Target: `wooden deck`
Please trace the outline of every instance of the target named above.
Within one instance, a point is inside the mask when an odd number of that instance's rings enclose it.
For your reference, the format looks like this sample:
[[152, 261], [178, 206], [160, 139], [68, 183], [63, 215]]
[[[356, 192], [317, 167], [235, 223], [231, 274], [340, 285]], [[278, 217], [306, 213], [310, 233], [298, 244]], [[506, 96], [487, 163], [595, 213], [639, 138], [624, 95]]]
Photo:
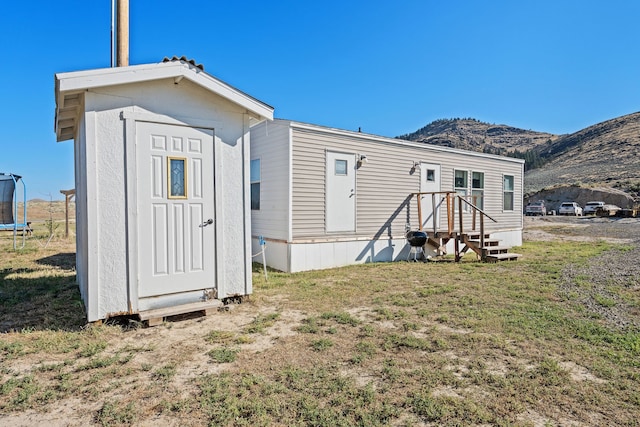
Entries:
[[[428, 238], [426, 245], [432, 247], [439, 256], [447, 254], [447, 245], [450, 241], [454, 241], [454, 253], [456, 262], [460, 261], [463, 255], [470, 250], [476, 253], [479, 260], [487, 262], [510, 261], [516, 260], [522, 255], [509, 252], [510, 246], [501, 245], [501, 241], [493, 238], [485, 232], [485, 218], [496, 223], [498, 222], [475, 205], [476, 200], [472, 198], [472, 202], [454, 192], [446, 191], [444, 192], [428, 192], [412, 193], [417, 202], [418, 222], [418, 230], [423, 231], [427, 234]], [[432, 198], [432, 206], [440, 206], [436, 201], [436, 197], [440, 196], [445, 203], [447, 228], [442, 231], [436, 221], [432, 221], [432, 229], [423, 229], [423, 216], [421, 199], [423, 196]], [[470, 230], [465, 230], [465, 215], [470, 215], [470, 226]], [[436, 217], [433, 212], [428, 212], [427, 216]], [[465, 213], [465, 205], [469, 208]]]

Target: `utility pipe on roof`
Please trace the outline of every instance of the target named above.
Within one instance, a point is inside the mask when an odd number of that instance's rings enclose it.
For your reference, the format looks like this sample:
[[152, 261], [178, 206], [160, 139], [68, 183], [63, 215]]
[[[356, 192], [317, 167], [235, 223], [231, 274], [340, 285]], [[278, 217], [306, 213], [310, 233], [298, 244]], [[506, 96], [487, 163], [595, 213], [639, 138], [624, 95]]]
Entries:
[[117, 67], [124, 67], [129, 65], [129, 0], [117, 0]]
[[115, 64], [115, 31], [114, 33], [115, 25], [115, 0], [111, 0], [111, 16], [110, 39], [110, 67], [113, 68]]

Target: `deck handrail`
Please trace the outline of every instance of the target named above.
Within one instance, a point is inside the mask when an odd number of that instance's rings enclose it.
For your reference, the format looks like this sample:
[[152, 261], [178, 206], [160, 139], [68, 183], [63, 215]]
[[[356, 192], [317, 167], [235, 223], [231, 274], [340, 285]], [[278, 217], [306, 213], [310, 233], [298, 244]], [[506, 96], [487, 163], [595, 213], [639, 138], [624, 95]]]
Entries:
[[[465, 198], [476, 196], [462, 196], [453, 191], [439, 191], [437, 192], [421, 192], [411, 193], [414, 197], [416, 195], [419, 224], [418, 230], [423, 230], [421, 195], [432, 195], [433, 221], [433, 232], [437, 234], [438, 228], [438, 222], [435, 213], [444, 199], [446, 200], [447, 210], [447, 222], [448, 234], [452, 235], [454, 230], [455, 214], [455, 199], [458, 199], [458, 211], [460, 234], [463, 234], [464, 215], [463, 202], [472, 208], [472, 231], [476, 231], [476, 216], [479, 211], [480, 215], [480, 225], [482, 238], [484, 235], [484, 218], [485, 216], [495, 223], [499, 222], [482, 209]], [[436, 195], [444, 194], [446, 196], [436, 204]]]
[[[471, 231], [476, 232], [476, 218], [479, 212], [479, 220], [480, 224], [479, 237], [479, 248], [485, 248], [485, 235], [484, 218], [486, 217], [495, 223], [499, 222], [466, 198], [471, 197], [475, 202], [478, 196], [470, 195], [466, 195], [462, 196], [454, 191], [440, 191], [438, 192], [425, 192], [411, 193], [412, 196], [416, 196], [418, 212], [419, 230], [423, 230], [423, 222], [421, 196], [426, 195], [431, 195], [432, 201], [432, 210], [433, 238], [442, 240], [444, 238], [449, 239], [454, 237], [455, 260], [460, 261], [461, 253], [471, 246], [468, 233], [464, 233], [464, 217], [465, 213], [464, 204], [468, 205], [471, 209]], [[439, 235], [439, 219], [436, 214], [440, 209], [441, 204], [446, 199], [447, 225], [447, 236]], [[454, 231], [456, 199], [458, 200], [458, 210], [459, 230]], [[446, 195], [436, 203], [436, 195], [443, 194]], [[480, 251], [473, 249], [484, 258], [484, 249]], [[459, 244], [463, 242], [466, 246], [461, 252]]]

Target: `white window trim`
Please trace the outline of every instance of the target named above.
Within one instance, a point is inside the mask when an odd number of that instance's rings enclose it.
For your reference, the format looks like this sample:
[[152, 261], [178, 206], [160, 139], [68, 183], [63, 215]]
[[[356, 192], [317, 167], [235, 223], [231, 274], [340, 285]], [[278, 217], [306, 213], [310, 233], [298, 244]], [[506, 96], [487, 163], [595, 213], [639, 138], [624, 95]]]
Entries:
[[[503, 174], [502, 175], [502, 211], [505, 212], [514, 212], [515, 210], [515, 175]], [[504, 197], [507, 192], [511, 193], [512, 195], [512, 209], [505, 209]], [[512, 179], [513, 189], [508, 191], [505, 188], [505, 177], [511, 177]]]
[[[471, 171], [470, 187], [471, 203], [475, 204], [473, 200], [473, 192], [476, 191], [481, 191], [481, 195], [482, 203], [483, 201], [484, 203], [485, 189], [485, 183], [486, 173], [483, 171], [473, 170], [475, 171]], [[474, 188], [473, 185], [473, 174], [476, 173], [482, 174], [482, 187], [478, 188]], [[483, 203], [482, 204], [482, 206], [476, 204], [480, 209], [484, 210], [484, 205], [483, 207]]]
[[[470, 182], [470, 171], [462, 169], [453, 169], [453, 188], [456, 195], [460, 195], [457, 190], [464, 190], [465, 201], [469, 201], [468, 197], [470, 194], [469, 190]], [[456, 172], [458, 171], [465, 172], [466, 178], [465, 187], [456, 187]], [[470, 208], [468, 204], [463, 203], [463, 212], [468, 212]], [[454, 211], [458, 213], [458, 203], [454, 203]]]
[[[253, 180], [251, 176], [250, 177], [250, 192], [251, 193], [253, 184], [260, 184], [260, 190], [258, 196], [258, 209], [254, 209], [252, 205], [251, 207], [250, 205], [251, 211], [260, 211], [262, 205], [261, 200], [262, 190], [261, 186], [262, 176], [262, 165], [261, 158], [259, 157], [250, 160], [250, 176], [251, 174], [251, 165], [254, 161], [258, 161], [259, 167], [259, 175], [258, 180]], [[251, 194], [250, 194], [250, 203], [252, 199]]]

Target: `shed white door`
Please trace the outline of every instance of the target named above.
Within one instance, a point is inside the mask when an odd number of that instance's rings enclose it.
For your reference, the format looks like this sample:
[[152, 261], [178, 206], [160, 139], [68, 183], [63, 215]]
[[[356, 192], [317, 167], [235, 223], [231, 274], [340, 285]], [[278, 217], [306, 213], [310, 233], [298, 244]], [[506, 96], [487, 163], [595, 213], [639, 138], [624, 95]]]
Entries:
[[[434, 196], [428, 194], [422, 196], [421, 205], [423, 228], [429, 230], [433, 230], [434, 224], [438, 225], [439, 214], [439, 210], [442, 203], [442, 194], [437, 194]], [[441, 168], [439, 164], [420, 163], [420, 168], [421, 177], [420, 186], [420, 192], [437, 192], [441, 191], [440, 180]]]
[[[139, 277], [138, 290], [139, 298], [215, 287], [215, 239], [213, 130], [154, 123], [136, 122], [136, 129], [138, 181], [137, 179]], [[211, 224], [204, 225], [209, 219], [213, 220]]]
[[327, 152], [326, 165], [326, 192], [325, 196], [326, 208], [326, 232], [336, 232], [355, 231], [356, 225], [356, 163], [355, 154], [332, 152]]

